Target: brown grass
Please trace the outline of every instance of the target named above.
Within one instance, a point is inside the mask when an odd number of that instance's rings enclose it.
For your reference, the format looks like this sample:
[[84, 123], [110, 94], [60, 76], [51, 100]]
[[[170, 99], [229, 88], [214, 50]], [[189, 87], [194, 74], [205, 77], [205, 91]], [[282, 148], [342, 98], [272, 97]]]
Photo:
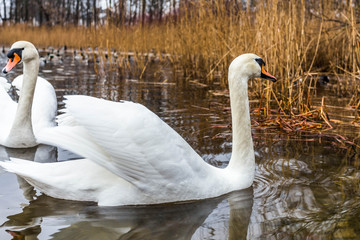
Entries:
[[[200, 1], [190, 1], [189, 6], [183, 6], [177, 21], [173, 21], [170, 16], [165, 22], [143, 26], [125, 26], [119, 27], [111, 25], [88, 28], [80, 27], [34, 27], [25, 24], [19, 25], [1, 26], [0, 31], [2, 43], [8, 45], [19, 39], [29, 40], [38, 46], [49, 46], [90, 47], [98, 51], [99, 56], [105, 56], [105, 52], [112, 54], [117, 50], [118, 58], [112, 62], [123, 70], [129, 70], [141, 77], [146, 70], [148, 58], [143, 57], [150, 53], [155, 54], [160, 62], [170, 62], [175, 70], [181, 70], [188, 79], [199, 79], [203, 82], [210, 84], [215, 80], [226, 86], [227, 68], [234, 57], [246, 52], [254, 52], [263, 58], [267, 64], [268, 71], [279, 78], [279, 84], [261, 81], [251, 82], [252, 95], [263, 99], [261, 107], [265, 107], [264, 116], [269, 115], [270, 103], [276, 103], [284, 113], [291, 115], [307, 112], [311, 110], [312, 87], [315, 83], [318, 72], [337, 74], [346, 74], [357, 82], [360, 74], [360, 21], [359, 6], [354, 5], [352, 0], [344, 1], [312, 1], [298, 0], [282, 1], [276, 0], [258, 1], [257, 7], [247, 11], [234, 5], [235, 1]], [[358, 83], [351, 87], [354, 94], [353, 104], [360, 106], [359, 88]], [[129, 51], [135, 60], [135, 66], [131, 66], [127, 60]]]

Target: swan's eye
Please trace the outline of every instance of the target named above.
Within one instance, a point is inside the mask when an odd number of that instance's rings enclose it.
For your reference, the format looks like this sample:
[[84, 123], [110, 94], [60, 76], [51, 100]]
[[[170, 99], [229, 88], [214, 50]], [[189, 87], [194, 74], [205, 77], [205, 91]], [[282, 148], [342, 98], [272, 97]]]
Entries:
[[10, 49], [7, 55], [8, 58], [10, 59], [14, 59], [16, 56], [17, 55], [21, 60], [22, 56], [22, 50], [23, 52], [24, 48], [12, 48], [14, 49]]
[[266, 65], [264, 61], [260, 58], [256, 58], [255, 61], [260, 65], [261, 69], [263, 65], [264, 67]]

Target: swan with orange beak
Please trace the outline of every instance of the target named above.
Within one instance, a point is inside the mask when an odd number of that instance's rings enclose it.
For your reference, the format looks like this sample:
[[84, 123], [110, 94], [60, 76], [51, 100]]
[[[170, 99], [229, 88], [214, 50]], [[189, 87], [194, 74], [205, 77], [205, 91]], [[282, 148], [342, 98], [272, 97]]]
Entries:
[[2, 72], [7, 73], [9, 72], [20, 63], [23, 63], [23, 74], [15, 78], [12, 84], [19, 90], [19, 101], [15, 102], [9, 97], [4, 94], [0, 98], [0, 112], [2, 116], [0, 119], [0, 145], [13, 148], [27, 148], [35, 146], [39, 144], [37, 136], [40, 131], [44, 128], [55, 126], [55, 118], [57, 110], [57, 101], [55, 91], [51, 84], [43, 78], [38, 77], [39, 67], [39, 55], [37, 50], [32, 43], [24, 41], [18, 41], [13, 44], [7, 55], [8, 61]]

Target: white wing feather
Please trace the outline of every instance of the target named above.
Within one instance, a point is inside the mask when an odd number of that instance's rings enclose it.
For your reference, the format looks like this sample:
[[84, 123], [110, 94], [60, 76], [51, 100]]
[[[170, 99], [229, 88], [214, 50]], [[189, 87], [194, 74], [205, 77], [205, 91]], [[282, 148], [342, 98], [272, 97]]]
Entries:
[[205, 163], [202, 159], [189, 145], [183, 138], [157, 116], [142, 105], [130, 102], [113, 102], [86, 96], [67, 96], [66, 105], [67, 110], [63, 118], [75, 118], [77, 127], [73, 120], [70, 121], [72, 126], [61, 126], [43, 131], [39, 137], [44, 142], [62, 147], [85, 157], [97, 163], [141, 189], [147, 191], [161, 187], [171, 188], [172, 184], [176, 185], [207, 176], [213, 167]]

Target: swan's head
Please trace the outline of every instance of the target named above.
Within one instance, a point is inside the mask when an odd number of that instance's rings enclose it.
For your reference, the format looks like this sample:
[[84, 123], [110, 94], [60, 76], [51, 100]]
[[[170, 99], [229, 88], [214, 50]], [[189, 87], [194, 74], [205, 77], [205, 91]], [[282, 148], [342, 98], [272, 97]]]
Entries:
[[7, 56], [9, 59], [7, 65], [2, 69], [3, 73], [7, 73], [13, 69], [18, 63], [23, 62], [28, 62], [35, 59], [39, 58], [38, 52], [34, 45], [32, 43], [25, 41], [16, 41], [11, 47], [11, 48], [8, 53]]
[[261, 78], [270, 80], [274, 82], [276, 82], [277, 79], [266, 71], [265, 68], [265, 63], [260, 57], [256, 55], [251, 53], [246, 53], [248, 54], [243, 54], [239, 56], [233, 60], [229, 67], [229, 82], [235, 80], [239, 79], [239, 78], [247, 80], [254, 78]]

